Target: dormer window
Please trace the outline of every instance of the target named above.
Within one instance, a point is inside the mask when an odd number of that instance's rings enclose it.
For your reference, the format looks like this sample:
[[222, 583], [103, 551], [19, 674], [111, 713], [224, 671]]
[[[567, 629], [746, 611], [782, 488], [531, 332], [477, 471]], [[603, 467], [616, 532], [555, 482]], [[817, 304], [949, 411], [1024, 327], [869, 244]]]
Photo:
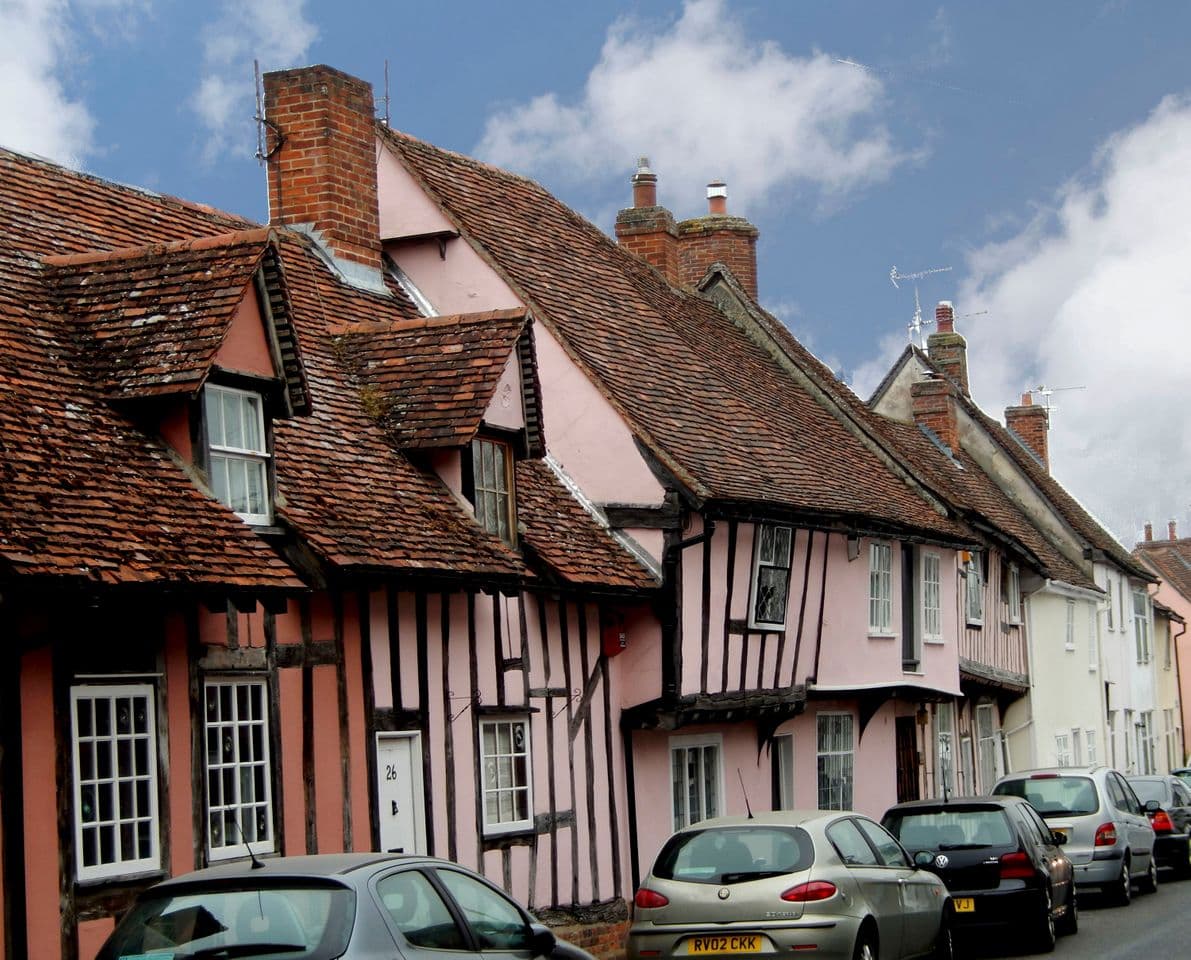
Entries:
[[515, 506], [513, 476], [513, 451], [508, 443], [490, 438], [477, 437], [471, 443], [472, 464], [473, 500], [476, 519], [484, 529], [511, 545], [516, 542]]
[[268, 454], [262, 395], [250, 391], [221, 386], [207, 385], [204, 390], [204, 409], [207, 443], [207, 467], [211, 488], [217, 499], [248, 523], [266, 525], [272, 522], [268, 475]]

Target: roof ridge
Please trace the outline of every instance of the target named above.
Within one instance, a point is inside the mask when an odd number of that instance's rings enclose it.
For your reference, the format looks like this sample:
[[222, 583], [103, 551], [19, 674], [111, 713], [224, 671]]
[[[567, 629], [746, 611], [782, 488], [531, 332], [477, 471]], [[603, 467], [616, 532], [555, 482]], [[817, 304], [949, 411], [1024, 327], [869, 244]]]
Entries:
[[99, 263], [141, 259], [151, 259], [182, 252], [199, 252], [220, 248], [271, 242], [276, 239], [276, 231], [270, 226], [197, 237], [176, 241], [162, 242], [132, 247], [122, 247], [109, 250], [73, 254], [49, 255], [42, 258], [43, 263], [51, 267], [79, 266]]
[[515, 180], [533, 185], [545, 191], [541, 184], [526, 175], [513, 172], [455, 150], [440, 146], [406, 132], [394, 129], [386, 125], [379, 118], [376, 122], [379, 131], [398, 142], [398, 147], [403, 141], [413, 145], [428, 148], [449, 156], [454, 159], [499, 175], [505, 178]]

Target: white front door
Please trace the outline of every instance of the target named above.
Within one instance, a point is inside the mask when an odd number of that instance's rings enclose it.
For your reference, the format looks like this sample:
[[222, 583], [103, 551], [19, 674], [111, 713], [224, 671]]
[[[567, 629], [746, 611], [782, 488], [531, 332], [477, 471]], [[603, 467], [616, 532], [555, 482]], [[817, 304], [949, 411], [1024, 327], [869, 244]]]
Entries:
[[425, 854], [426, 848], [420, 734], [379, 733], [377, 737], [377, 765], [380, 847], [383, 852], [413, 854]]

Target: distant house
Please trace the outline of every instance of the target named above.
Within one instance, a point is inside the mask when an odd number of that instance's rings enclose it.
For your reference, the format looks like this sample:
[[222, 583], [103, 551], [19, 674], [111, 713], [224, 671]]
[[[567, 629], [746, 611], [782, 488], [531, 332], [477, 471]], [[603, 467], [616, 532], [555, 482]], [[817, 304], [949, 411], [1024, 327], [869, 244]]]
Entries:
[[[1186, 732], [1191, 726], [1191, 640], [1186, 635], [1187, 625], [1191, 620], [1191, 538], [1178, 538], [1176, 521], [1171, 520], [1168, 525], [1167, 539], [1154, 539], [1152, 524], [1146, 524], [1144, 540], [1135, 546], [1133, 556], [1159, 577], [1154, 599], [1156, 640], [1154, 661], [1160, 685], [1168, 689], [1161, 732], [1172, 758], [1170, 762], [1175, 766], [1185, 766], [1188, 760]], [[1160, 611], [1166, 632], [1164, 637], [1157, 623]], [[1171, 692], [1177, 698], [1171, 703]], [[1169, 691], [1172, 679], [1174, 690]]]

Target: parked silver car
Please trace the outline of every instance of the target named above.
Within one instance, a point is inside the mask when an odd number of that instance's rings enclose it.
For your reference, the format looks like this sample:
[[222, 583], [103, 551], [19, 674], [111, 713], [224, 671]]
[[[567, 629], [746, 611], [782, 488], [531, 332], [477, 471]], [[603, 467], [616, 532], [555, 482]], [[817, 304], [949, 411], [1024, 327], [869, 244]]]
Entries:
[[993, 788], [993, 794], [1018, 796], [1028, 800], [1055, 833], [1065, 837], [1063, 851], [1073, 864], [1077, 888], [1098, 888], [1118, 904], [1127, 905], [1131, 900], [1134, 882], [1144, 892], [1155, 891], [1158, 881], [1158, 867], [1155, 855], [1155, 835], [1143, 806], [1125, 778], [1117, 771], [1104, 767], [1065, 767], [1019, 772], [1003, 777]]
[[1160, 868], [1171, 870], [1177, 879], [1191, 878], [1191, 785], [1178, 777], [1167, 775], [1128, 776], [1128, 781], [1145, 806], [1156, 837], [1155, 844], [1156, 858]]
[[425, 857], [359, 853], [274, 858], [217, 866], [163, 882], [143, 892], [100, 950], [96, 960], [164, 956], [176, 960], [251, 957], [257, 960], [390, 960], [428, 955], [483, 958], [486, 953], [500, 960], [592, 960], [589, 954], [558, 939], [490, 881], [456, 864]]
[[932, 873], [915, 865], [901, 846], [882, 826], [854, 812], [812, 810], [765, 813], [752, 817], [726, 817], [704, 821], [675, 833], [666, 843], [635, 897], [633, 921], [626, 942], [628, 960], [666, 960], [674, 958], [813, 952], [814, 957], [897, 960], [920, 956], [952, 957], [951, 906], [944, 883]]

